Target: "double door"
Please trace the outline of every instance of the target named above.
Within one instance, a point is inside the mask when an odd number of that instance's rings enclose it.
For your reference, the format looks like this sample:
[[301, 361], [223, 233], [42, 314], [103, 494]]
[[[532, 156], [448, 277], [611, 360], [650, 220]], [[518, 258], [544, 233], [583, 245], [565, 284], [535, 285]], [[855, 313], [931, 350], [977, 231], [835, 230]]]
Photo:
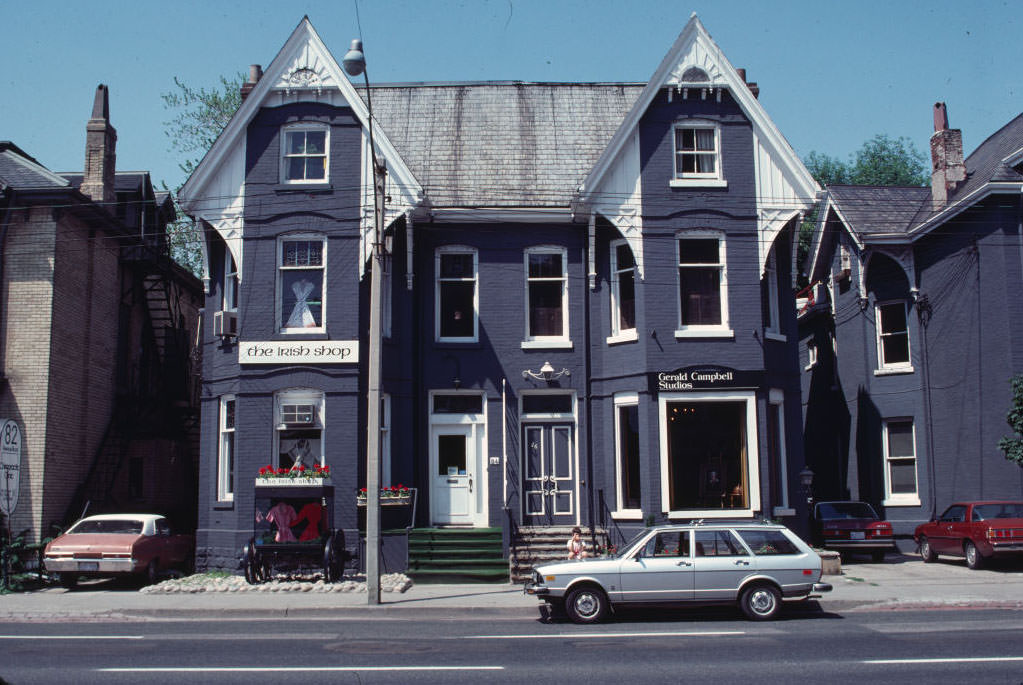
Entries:
[[569, 525], [577, 523], [578, 482], [576, 472], [575, 430], [573, 423], [524, 423], [522, 429], [523, 525], [530, 526]]

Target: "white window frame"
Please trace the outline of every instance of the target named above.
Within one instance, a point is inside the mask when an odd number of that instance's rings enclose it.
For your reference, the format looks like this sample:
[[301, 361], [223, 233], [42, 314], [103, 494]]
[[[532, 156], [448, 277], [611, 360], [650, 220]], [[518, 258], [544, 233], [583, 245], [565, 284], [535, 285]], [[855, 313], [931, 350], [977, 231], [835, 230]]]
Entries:
[[[275, 329], [284, 334], [317, 334], [326, 332], [327, 296], [328, 241], [324, 235], [315, 233], [296, 233], [279, 236], [277, 240], [276, 283]], [[316, 327], [285, 327], [283, 305], [284, 272], [297, 270], [320, 271], [321, 315], [320, 325]], [[321, 242], [322, 264], [318, 267], [284, 266], [284, 243], [293, 241], [304, 242]]]
[[[723, 156], [721, 152], [721, 127], [717, 122], [700, 119], [684, 119], [675, 122], [672, 128], [671, 137], [671, 144], [673, 164], [673, 176], [669, 183], [670, 187], [727, 187], [727, 182], [724, 178], [722, 166]], [[684, 172], [678, 168], [678, 131], [685, 129], [710, 129], [714, 131], [714, 140], [715, 148], [713, 152], [682, 151], [682, 153], [714, 155], [715, 169], [714, 173], [698, 172]]]
[[[912, 356], [910, 340], [910, 324], [908, 306], [904, 300], [890, 300], [876, 303], [874, 307], [877, 361], [877, 368], [874, 375], [909, 373], [914, 371], [912, 364]], [[905, 324], [906, 354], [907, 362], [886, 363], [884, 360], [883, 341], [885, 337], [893, 334], [882, 330], [882, 320], [881, 309], [885, 307], [899, 305], [903, 308]]]
[[[676, 277], [675, 282], [677, 321], [676, 338], [699, 337], [734, 337], [734, 333], [730, 327], [728, 307], [728, 290], [726, 236], [722, 231], [700, 229], [680, 231], [674, 236], [675, 248]], [[697, 324], [685, 325], [682, 321], [681, 277], [679, 270], [686, 267], [697, 268], [710, 268], [715, 266], [719, 269], [720, 324]], [[680, 241], [690, 239], [717, 239], [719, 248], [717, 264], [694, 263], [682, 264], [681, 259]]]
[[633, 254], [633, 263], [631, 267], [619, 268], [617, 254], [618, 248], [623, 246], [632, 251], [627, 240], [622, 239], [611, 241], [609, 245], [610, 255], [610, 274], [611, 278], [610, 297], [611, 323], [611, 333], [606, 342], [611, 344], [638, 340], [637, 327], [621, 329], [620, 290], [620, 277], [622, 273], [631, 272], [633, 278], [634, 308], [638, 299], [638, 269]]
[[615, 459], [616, 509], [611, 514], [613, 519], [634, 520], [641, 520], [643, 515], [642, 508], [636, 509], [628, 509], [624, 507], [623, 476], [622, 472], [621, 435], [621, 429], [620, 410], [625, 407], [639, 407], [639, 397], [637, 392], [615, 393], [613, 400], [613, 418], [615, 446], [614, 451]]
[[326, 423], [324, 411], [324, 393], [318, 390], [303, 388], [297, 388], [276, 392], [274, 400], [274, 423], [275, 427], [272, 450], [272, 464], [278, 468], [282, 467], [279, 461], [281, 432], [292, 427], [283, 421], [282, 409], [286, 405], [297, 405], [310, 404], [314, 406], [315, 415], [311, 426], [320, 430], [320, 454], [310, 455], [311, 459], [310, 464], [314, 462], [318, 463], [322, 466], [326, 465], [325, 459], [326, 447]]
[[[479, 341], [479, 273], [478, 252], [475, 248], [459, 245], [448, 245], [436, 248], [434, 273], [435, 277], [435, 341], [440, 342], [474, 343]], [[445, 337], [441, 335], [441, 289], [442, 283], [461, 283], [473, 282], [473, 332], [472, 336], [449, 336]], [[472, 254], [473, 273], [471, 278], [441, 277], [441, 262], [444, 254]]]
[[809, 340], [806, 345], [807, 353], [807, 363], [803, 370], [810, 370], [818, 365], [818, 350], [816, 340]]
[[764, 278], [767, 288], [766, 296], [768, 300], [767, 305], [769, 321], [764, 322], [764, 330], [765, 338], [783, 342], [787, 340], [786, 336], [781, 333], [780, 320], [780, 308], [779, 303], [780, 291], [778, 281], [776, 252], [773, 248], [769, 253], [765, 266]]
[[[778, 453], [776, 463], [770, 464], [769, 468], [776, 468], [780, 471], [779, 478], [781, 501], [773, 505], [773, 515], [777, 517], [782, 516], [793, 516], [797, 512], [791, 507], [789, 495], [789, 484], [787, 460], [784, 390], [771, 388], [768, 395], [767, 411], [774, 412], [776, 416], [778, 435]], [[770, 451], [770, 443], [767, 447]]]
[[[740, 518], [746, 516], [752, 517], [761, 507], [756, 399], [756, 391], [715, 392], [661, 393], [658, 397], [658, 428], [660, 444], [661, 494], [661, 507], [670, 519], [721, 518]], [[749, 491], [747, 509], [721, 509], [668, 511], [670, 481], [669, 472], [668, 404], [672, 402], [731, 402], [744, 402], [746, 417], [745, 433], [746, 447], [746, 463]]]
[[238, 306], [238, 291], [239, 287], [238, 272], [233, 255], [230, 250], [225, 245], [224, 254], [222, 300], [222, 309], [225, 311], [237, 312]]
[[[218, 409], [218, 447], [217, 470], [217, 502], [234, 502], [234, 479], [237, 466], [236, 457], [237, 453], [236, 434], [238, 405], [236, 395], [225, 395], [220, 398]], [[227, 420], [227, 404], [233, 404], [233, 423], [229, 426]]]
[[[524, 349], [547, 348], [571, 348], [572, 344], [569, 335], [570, 328], [569, 322], [568, 255], [566, 248], [558, 246], [535, 246], [524, 249], [524, 312], [525, 316], [524, 325], [524, 339], [521, 346]], [[562, 293], [562, 331], [561, 335], [539, 336], [530, 336], [530, 300], [529, 287], [532, 282], [560, 282]], [[536, 254], [556, 254], [560, 256], [562, 261], [562, 274], [560, 278], [542, 277], [531, 278], [529, 274], [529, 262], [530, 256]]]
[[[919, 506], [921, 502], [919, 496], [919, 487], [918, 452], [915, 434], [915, 422], [912, 418], [904, 417], [890, 418], [882, 420], [882, 443], [884, 466], [885, 499], [881, 503], [885, 506]], [[916, 489], [915, 493], [892, 493], [891, 482], [890, 466], [893, 461], [907, 461], [912, 459]], [[889, 426], [894, 423], [910, 423], [913, 453], [911, 457], [905, 455], [891, 456], [889, 442]]]
[[[323, 184], [329, 183], [330, 175], [330, 128], [328, 124], [307, 122], [307, 123], [292, 124], [282, 127], [280, 135], [280, 159], [279, 178], [281, 184], [298, 185]], [[303, 132], [320, 131], [325, 132], [324, 145], [324, 177], [320, 179], [291, 179], [287, 178], [288, 160], [293, 157], [301, 157], [305, 158], [322, 155], [289, 155], [287, 151], [288, 133]]]

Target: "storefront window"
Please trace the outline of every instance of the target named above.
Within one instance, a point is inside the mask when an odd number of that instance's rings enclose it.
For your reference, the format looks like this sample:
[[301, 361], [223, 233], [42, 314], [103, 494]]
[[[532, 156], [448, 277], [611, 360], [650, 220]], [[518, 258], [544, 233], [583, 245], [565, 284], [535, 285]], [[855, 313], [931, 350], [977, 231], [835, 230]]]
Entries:
[[679, 400], [663, 402], [667, 451], [668, 507], [670, 511], [693, 510], [745, 510], [750, 508], [750, 477], [747, 453], [747, 401], [693, 401]]

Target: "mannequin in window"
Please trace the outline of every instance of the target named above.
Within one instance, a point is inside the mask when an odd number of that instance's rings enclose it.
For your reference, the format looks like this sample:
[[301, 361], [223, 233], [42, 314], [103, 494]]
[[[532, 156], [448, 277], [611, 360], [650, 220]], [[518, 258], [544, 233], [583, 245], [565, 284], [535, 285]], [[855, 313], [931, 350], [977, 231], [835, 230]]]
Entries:
[[287, 453], [293, 462], [291, 469], [293, 470], [303, 466], [305, 461], [310, 457], [311, 449], [308, 439], [304, 438], [299, 438], [291, 449]]
[[308, 298], [315, 288], [315, 285], [307, 279], [303, 278], [292, 284], [291, 288], [296, 298], [296, 302], [285, 327], [289, 328], [314, 328], [318, 326], [309, 306], [308, 302]]

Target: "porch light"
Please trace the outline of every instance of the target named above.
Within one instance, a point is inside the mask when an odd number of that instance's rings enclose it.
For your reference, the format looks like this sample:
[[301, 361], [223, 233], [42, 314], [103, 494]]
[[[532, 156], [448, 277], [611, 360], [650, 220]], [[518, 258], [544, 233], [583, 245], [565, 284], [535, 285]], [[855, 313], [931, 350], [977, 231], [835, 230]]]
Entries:
[[571, 375], [570, 371], [566, 368], [562, 368], [560, 371], [556, 371], [549, 361], [545, 361], [538, 372], [527, 369], [522, 372], [524, 378], [530, 378], [549, 383], [562, 377]]

